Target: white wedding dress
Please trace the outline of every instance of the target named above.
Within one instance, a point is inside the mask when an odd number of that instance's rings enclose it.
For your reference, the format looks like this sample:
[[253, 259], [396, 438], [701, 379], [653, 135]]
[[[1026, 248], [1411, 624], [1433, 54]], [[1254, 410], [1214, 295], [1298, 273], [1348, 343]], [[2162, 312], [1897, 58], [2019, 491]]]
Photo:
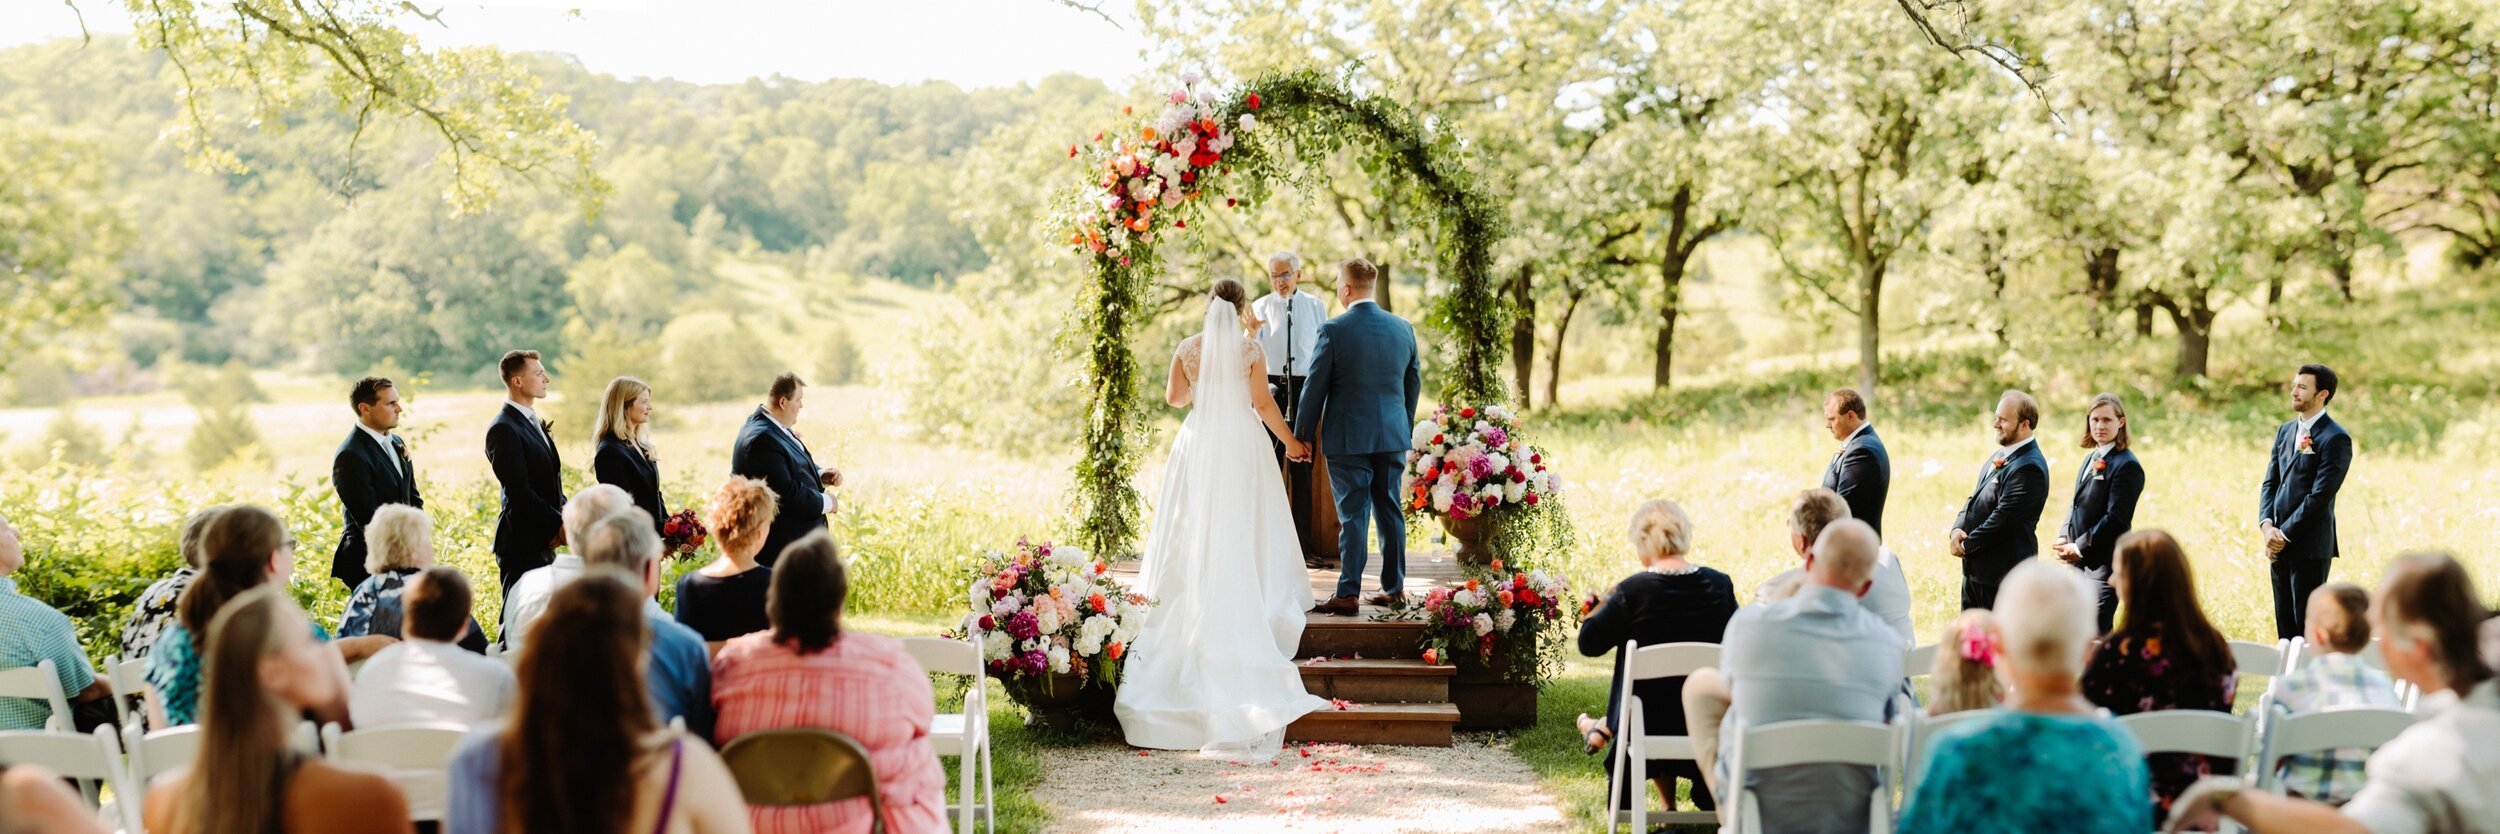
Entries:
[[1255, 760], [1276, 755], [1287, 724], [1329, 703], [1306, 692], [1294, 661], [1311, 593], [1281, 476], [1264, 424], [1250, 404], [1248, 368], [1264, 359], [1244, 336], [1233, 304], [1219, 299], [1210, 302], [1199, 343], [1193, 407], [1173, 441], [1141, 571], [1138, 589], [1156, 599], [1123, 670], [1114, 708], [1128, 744], [1144, 748], [1199, 751], [1210, 756]]

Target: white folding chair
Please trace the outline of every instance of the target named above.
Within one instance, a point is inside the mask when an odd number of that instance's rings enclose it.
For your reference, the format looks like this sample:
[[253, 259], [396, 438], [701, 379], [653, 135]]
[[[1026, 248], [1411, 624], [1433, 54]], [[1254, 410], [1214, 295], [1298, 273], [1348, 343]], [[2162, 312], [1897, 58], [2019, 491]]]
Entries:
[[1620, 824], [1629, 824], [1634, 831], [1646, 831], [1653, 823], [1717, 824], [1716, 812], [1648, 811], [1648, 760], [1695, 760], [1693, 741], [1686, 733], [1648, 734], [1641, 699], [1632, 692], [1636, 681], [1687, 676], [1702, 668], [1714, 667], [1719, 663], [1720, 645], [1711, 643], [1669, 643], [1643, 647], [1628, 639], [1621, 650], [1627, 658], [1619, 686], [1620, 711], [1607, 808], [1615, 809], [1628, 799], [1630, 808], [1608, 813], [1608, 832], [1612, 834]]
[[[2116, 721], [2133, 735], [2146, 755], [2169, 754], [2193, 754], [2206, 756], [2231, 765], [2234, 773], [2247, 777], [2254, 748], [2262, 709], [2245, 716], [2219, 711], [2197, 710], [2161, 710], [2119, 717]], [[2221, 830], [2226, 834], [2245, 830], [2226, 819]], [[2271, 699], [2269, 694], [2260, 703]]]
[[1888, 834], [1892, 824], [1890, 782], [1887, 773], [1899, 747], [1899, 734], [1894, 726], [1870, 722], [1835, 720], [1798, 720], [1753, 727], [1739, 727], [1728, 773], [1738, 803], [1731, 834], [1767, 831], [1761, 819], [1760, 799], [1745, 786], [1747, 771], [1810, 764], [1858, 765], [1875, 768], [1877, 777], [1867, 799], [1870, 834]]
[[135, 725], [123, 728], [123, 740], [130, 759], [129, 769], [133, 780], [141, 787], [164, 773], [186, 766], [196, 757], [201, 739], [198, 726], [190, 725], [149, 732]]
[[[60, 731], [0, 731], [0, 765], [29, 765], [45, 767], [63, 777], [79, 781], [84, 797], [91, 806], [98, 806], [102, 819], [129, 832], [141, 832], [138, 797], [124, 766], [121, 747], [111, 728], [99, 727], [89, 734]], [[109, 787], [114, 798], [109, 808], [101, 804], [98, 783]]]
[[2288, 640], [2270, 644], [2233, 640], [2227, 643], [2237, 671], [2243, 681], [2252, 676], [2263, 676], [2267, 678], [2267, 686], [2270, 691], [2274, 681], [2287, 671], [2287, 658], [2291, 645]]
[[135, 717], [130, 707], [130, 699], [143, 698], [146, 691], [145, 670], [147, 665], [145, 659], [124, 661], [116, 654], [108, 656], [103, 667], [107, 684], [112, 693], [118, 723], [121, 727], [143, 722], [144, 712]]
[[447, 809], [448, 767], [459, 744], [472, 728], [460, 723], [427, 723], [398, 725], [342, 732], [337, 723], [323, 725], [321, 732], [326, 757], [337, 762], [370, 766], [384, 773], [401, 788], [407, 799], [412, 821], [442, 821]]
[[1999, 714], [2002, 709], [1968, 710], [1932, 717], [1916, 712], [1909, 713], [1903, 734], [1904, 753], [1900, 767], [1905, 794], [1914, 791], [1923, 775], [1926, 757], [1939, 731], [1957, 724]]
[[51, 660], [44, 659], [31, 666], [8, 669], [0, 672], [0, 697], [10, 697], [45, 702], [51, 712], [45, 723], [45, 729], [70, 733], [73, 727], [67, 698], [61, 687], [57, 669]]
[[994, 804], [984, 671], [978, 648], [966, 641], [943, 638], [916, 637], [902, 639], [905, 649], [926, 672], [970, 676], [961, 713], [936, 714], [930, 733], [931, 744], [938, 756], [957, 756], [958, 803], [954, 809], [959, 834], [971, 834], [976, 812], [987, 830], [994, 831]]
[[1940, 644], [1927, 644], [1904, 649], [1902, 670], [1905, 678], [1913, 680], [1924, 677], [1932, 677], [1935, 659]]
[[2258, 770], [2253, 784], [2280, 795], [2287, 792], [2276, 771], [2284, 758], [2296, 755], [2346, 748], [2377, 748], [2389, 742], [2415, 722], [2418, 717], [2405, 710], [2373, 707], [2340, 707], [2314, 712], [2297, 714], [2275, 720], [2265, 735], [2257, 761]]

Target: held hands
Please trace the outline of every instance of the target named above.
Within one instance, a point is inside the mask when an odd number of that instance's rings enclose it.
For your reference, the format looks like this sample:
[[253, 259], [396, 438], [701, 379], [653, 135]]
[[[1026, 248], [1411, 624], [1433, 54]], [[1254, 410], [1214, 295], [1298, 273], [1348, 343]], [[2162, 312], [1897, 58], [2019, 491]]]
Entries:
[[1285, 441], [1287, 458], [1292, 461], [1304, 463], [1311, 462], [1313, 458], [1311, 446], [1296, 437], [1287, 437]]

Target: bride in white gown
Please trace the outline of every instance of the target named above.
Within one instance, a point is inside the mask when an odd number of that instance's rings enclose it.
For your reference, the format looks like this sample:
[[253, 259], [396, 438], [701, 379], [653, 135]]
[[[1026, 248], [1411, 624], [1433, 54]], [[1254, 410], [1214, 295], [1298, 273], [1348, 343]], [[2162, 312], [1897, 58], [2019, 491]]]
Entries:
[[1275, 755], [1287, 724], [1329, 703], [1306, 692], [1294, 662], [1311, 592], [1269, 432], [1300, 453], [1267, 388], [1263, 352], [1245, 333], [1251, 324], [1240, 283], [1227, 279], [1217, 282], [1199, 335], [1184, 341], [1175, 358], [1167, 398], [1174, 406], [1195, 404], [1173, 441], [1138, 586], [1155, 601], [1123, 671], [1114, 711], [1131, 746], [1251, 759]]

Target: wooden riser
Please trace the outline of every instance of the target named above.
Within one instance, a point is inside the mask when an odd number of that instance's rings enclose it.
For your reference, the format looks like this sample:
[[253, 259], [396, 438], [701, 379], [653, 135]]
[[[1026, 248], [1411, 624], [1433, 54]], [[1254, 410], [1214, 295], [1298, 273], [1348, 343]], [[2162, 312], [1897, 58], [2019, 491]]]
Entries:
[[1307, 691], [1321, 697], [1368, 703], [1451, 703], [1451, 681], [1457, 672], [1453, 667], [1424, 665], [1420, 660], [1383, 659], [1358, 660], [1301, 661], [1300, 672]]
[[1423, 629], [1419, 622], [1379, 622], [1347, 617], [1330, 617], [1315, 615], [1303, 631], [1296, 656], [1302, 658], [1317, 657], [1383, 659], [1420, 657]]
[[1413, 704], [1381, 705], [1367, 704], [1354, 711], [1323, 711], [1307, 715], [1286, 728], [1286, 740], [1296, 742], [1332, 742], [1345, 744], [1444, 747], [1452, 746], [1452, 729], [1459, 718], [1457, 708], [1448, 704]]

